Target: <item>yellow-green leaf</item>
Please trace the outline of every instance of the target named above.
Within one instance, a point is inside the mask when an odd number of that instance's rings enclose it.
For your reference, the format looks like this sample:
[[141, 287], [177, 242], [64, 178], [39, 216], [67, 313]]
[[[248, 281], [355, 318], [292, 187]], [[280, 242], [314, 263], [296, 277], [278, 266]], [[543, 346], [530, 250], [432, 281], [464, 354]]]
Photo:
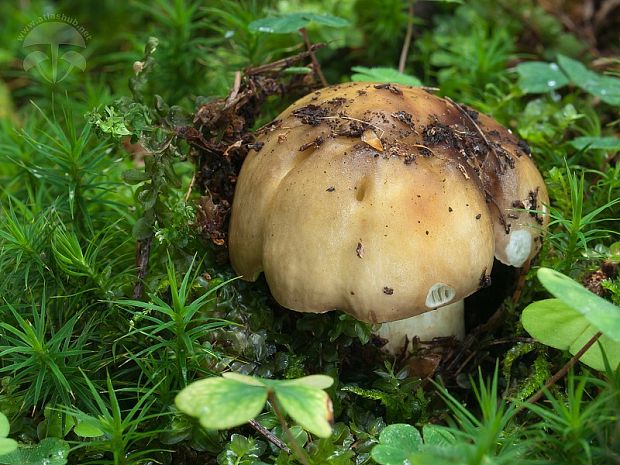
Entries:
[[311, 388], [320, 389], [326, 389], [332, 386], [333, 382], [333, 378], [325, 375], [311, 375], [300, 378], [282, 381], [278, 383], [281, 385], [293, 385], [306, 386]]
[[216, 377], [198, 381], [189, 385], [178, 394], [175, 400], [176, 406], [183, 412], [191, 416], [198, 418], [202, 426], [209, 429], [225, 429], [241, 425], [258, 415], [264, 407], [267, 397], [267, 388], [260, 385], [252, 385], [233, 379]]
[[331, 424], [333, 417], [332, 403], [327, 393], [319, 389], [303, 385], [287, 384], [279, 383], [274, 389], [276, 400], [283, 409], [300, 425], [305, 429], [320, 437], [329, 437], [332, 431]]

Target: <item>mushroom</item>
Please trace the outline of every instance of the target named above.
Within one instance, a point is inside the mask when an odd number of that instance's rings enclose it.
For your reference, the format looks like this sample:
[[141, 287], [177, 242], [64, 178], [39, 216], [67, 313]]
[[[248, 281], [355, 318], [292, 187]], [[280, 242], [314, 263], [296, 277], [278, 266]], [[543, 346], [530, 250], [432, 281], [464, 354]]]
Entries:
[[368, 323], [384, 323], [378, 334], [390, 340], [387, 348], [393, 352], [402, 346], [405, 336], [426, 340], [439, 336], [464, 336], [463, 299], [488, 284], [494, 258], [518, 267], [537, 252], [547, 216], [538, 212], [548, 200], [544, 183], [531, 159], [526, 145], [492, 119], [418, 88], [390, 84], [350, 83], [321, 89], [298, 100], [270, 124], [259, 130], [258, 142], [246, 158], [238, 178], [229, 229], [229, 249], [232, 266], [245, 280], [255, 280], [263, 271], [274, 298], [283, 306], [296, 311], [320, 313], [338, 309]]

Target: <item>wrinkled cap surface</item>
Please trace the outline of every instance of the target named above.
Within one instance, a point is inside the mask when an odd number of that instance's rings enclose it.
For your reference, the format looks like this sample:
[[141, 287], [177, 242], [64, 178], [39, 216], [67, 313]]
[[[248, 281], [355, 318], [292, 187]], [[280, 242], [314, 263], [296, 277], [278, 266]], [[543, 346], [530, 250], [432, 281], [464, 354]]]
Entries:
[[[458, 301], [487, 284], [497, 243], [506, 250], [514, 231], [525, 230], [530, 234], [529, 249], [517, 252], [518, 257], [534, 255], [540, 236], [537, 219], [512, 204], [535, 192], [537, 210], [547, 197], [542, 180], [522, 143], [491, 119], [417, 88], [391, 84], [350, 83], [326, 88], [303, 97], [260, 131], [261, 148], [249, 152], [238, 178], [229, 231], [230, 256], [233, 267], [244, 279], [253, 280], [263, 271], [274, 298], [284, 307], [303, 312], [342, 310], [365, 322], [384, 322], [406, 318]], [[529, 184], [525, 191], [519, 184], [522, 176]]]

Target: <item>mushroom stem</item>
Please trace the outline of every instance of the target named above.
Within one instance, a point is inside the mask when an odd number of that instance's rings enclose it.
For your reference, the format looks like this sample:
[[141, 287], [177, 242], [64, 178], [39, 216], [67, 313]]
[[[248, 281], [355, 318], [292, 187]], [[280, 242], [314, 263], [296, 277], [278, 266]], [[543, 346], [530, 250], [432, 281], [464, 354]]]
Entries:
[[404, 346], [406, 337], [410, 340], [416, 336], [423, 341], [429, 341], [436, 337], [445, 337], [454, 336], [459, 339], [463, 339], [465, 334], [464, 315], [464, 301], [460, 300], [432, 311], [426, 312], [409, 318], [383, 323], [376, 334], [389, 342], [382, 348], [392, 354], [398, 354]]

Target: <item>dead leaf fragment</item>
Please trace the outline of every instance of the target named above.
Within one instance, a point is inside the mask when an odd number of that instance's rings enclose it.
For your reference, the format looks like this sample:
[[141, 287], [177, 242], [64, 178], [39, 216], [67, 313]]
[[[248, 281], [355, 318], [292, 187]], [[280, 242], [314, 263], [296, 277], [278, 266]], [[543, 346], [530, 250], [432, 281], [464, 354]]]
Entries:
[[383, 152], [384, 148], [382, 142], [373, 129], [366, 129], [361, 136], [361, 140], [365, 143], [372, 147], [379, 152]]

